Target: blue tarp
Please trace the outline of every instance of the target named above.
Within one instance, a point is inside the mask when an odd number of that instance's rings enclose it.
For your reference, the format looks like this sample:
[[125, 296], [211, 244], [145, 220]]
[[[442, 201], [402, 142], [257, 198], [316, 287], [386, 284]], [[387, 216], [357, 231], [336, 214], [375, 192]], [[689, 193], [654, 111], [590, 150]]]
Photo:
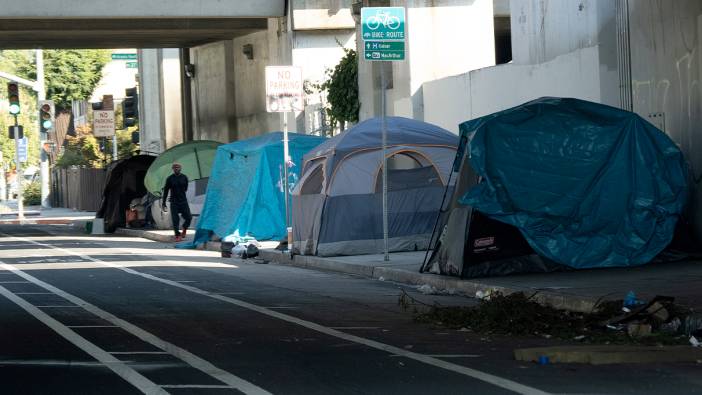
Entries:
[[517, 107], [460, 124], [461, 132], [470, 138], [470, 163], [483, 180], [459, 200], [494, 219], [516, 226], [539, 255], [574, 268], [633, 266], [648, 263], [670, 243], [678, 219], [683, 211], [688, 194], [688, 168], [681, 152], [669, 137], [636, 114], [607, 106], [575, 99], [542, 98]]
[[[273, 132], [264, 135], [220, 146], [217, 150], [208, 185], [204, 206], [198, 223], [195, 244], [207, 241], [211, 231], [221, 238], [232, 235], [243, 236], [252, 236], [259, 240], [280, 239], [286, 236], [285, 217], [285, 204], [282, 185], [283, 163], [283, 132]], [[289, 153], [295, 166], [289, 169], [290, 191], [294, 187], [294, 183], [298, 178], [303, 155], [324, 141], [323, 137], [289, 133]]]

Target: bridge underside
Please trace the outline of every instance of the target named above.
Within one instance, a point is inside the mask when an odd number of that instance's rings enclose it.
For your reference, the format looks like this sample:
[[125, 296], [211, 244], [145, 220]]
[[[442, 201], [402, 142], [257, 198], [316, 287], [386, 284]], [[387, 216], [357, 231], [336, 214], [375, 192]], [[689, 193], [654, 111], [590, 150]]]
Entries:
[[156, 18], [84, 19], [0, 19], [0, 49], [65, 48], [132, 48], [191, 47], [217, 41], [229, 39], [267, 28], [267, 19], [263, 17], [251, 18], [176, 18], [172, 19]]

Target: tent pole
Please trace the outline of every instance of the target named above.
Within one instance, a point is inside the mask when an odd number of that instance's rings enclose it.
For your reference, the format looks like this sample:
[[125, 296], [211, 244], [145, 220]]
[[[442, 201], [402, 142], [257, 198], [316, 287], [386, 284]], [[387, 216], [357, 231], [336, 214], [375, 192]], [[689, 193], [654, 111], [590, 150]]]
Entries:
[[387, 195], [387, 159], [386, 155], [387, 147], [386, 105], [386, 80], [384, 62], [381, 62], [381, 111], [382, 120], [381, 124], [382, 142], [382, 157], [383, 161], [382, 170], [383, 168], [382, 177], [382, 198], [383, 220], [384, 255], [384, 261], [389, 261], [388, 234], [388, 218]]

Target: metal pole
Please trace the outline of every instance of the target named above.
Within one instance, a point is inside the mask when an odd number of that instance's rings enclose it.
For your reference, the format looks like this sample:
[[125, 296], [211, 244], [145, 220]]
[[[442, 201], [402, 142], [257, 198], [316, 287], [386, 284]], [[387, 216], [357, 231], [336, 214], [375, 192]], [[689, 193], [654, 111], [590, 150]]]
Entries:
[[384, 63], [381, 62], [381, 118], [382, 150], [382, 158], [383, 162], [382, 169], [382, 198], [383, 220], [384, 255], [384, 261], [389, 261], [388, 234], [388, 218], [387, 195], [387, 158], [386, 153], [387, 149], [386, 104], [386, 91], [385, 70]]
[[14, 123], [15, 129], [14, 133], [15, 147], [16, 173], [17, 190], [18, 198], [18, 219], [20, 222], [24, 221], [23, 202], [23, 191], [22, 182], [23, 178], [22, 169], [19, 152], [19, 130], [18, 126], [17, 115], [15, 115], [14, 118], [15, 122]]
[[[39, 138], [40, 174], [41, 196], [41, 208], [50, 208], [51, 204], [49, 199], [50, 189], [50, 179], [48, 157], [47, 153], [44, 150], [45, 137], [40, 134]], [[36, 85], [37, 97], [39, 101], [46, 99], [46, 95], [44, 74], [43, 49], [36, 49], [36, 66], [37, 78]], [[42, 118], [38, 119], [39, 125], [39, 130], [41, 130]]]
[[[281, 112], [283, 127], [283, 144], [284, 148], [283, 175], [284, 178], [283, 183], [285, 206], [285, 220], [288, 243], [291, 242], [290, 213], [289, 202], [288, 171], [289, 154], [288, 135], [288, 131], [287, 112]], [[292, 246], [288, 244], [288, 249], [292, 249]]]
[[118, 152], [117, 139], [116, 132], [113, 136], [112, 142], [113, 142], [112, 146], [113, 150], [113, 161], [117, 161], [118, 159]]

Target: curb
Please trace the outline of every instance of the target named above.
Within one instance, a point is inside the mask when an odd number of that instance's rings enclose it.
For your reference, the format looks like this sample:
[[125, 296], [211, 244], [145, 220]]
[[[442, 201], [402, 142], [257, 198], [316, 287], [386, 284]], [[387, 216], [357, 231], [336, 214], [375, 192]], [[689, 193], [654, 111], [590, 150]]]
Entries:
[[[498, 291], [504, 294], [523, 292], [528, 295], [534, 294], [532, 298], [536, 302], [559, 309], [577, 312], [593, 312], [599, 300], [592, 298], [563, 294], [551, 291], [539, 291], [529, 288], [510, 287], [498, 286], [486, 282], [471, 280], [464, 280], [454, 277], [415, 272], [382, 266], [352, 264], [324, 257], [296, 255], [291, 258], [289, 254], [275, 250], [267, 250], [261, 249], [258, 256], [265, 261], [309, 269], [335, 272], [361, 276], [374, 279], [418, 286], [427, 284], [441, 291], [451, 293], [458, 292], [472, 297], [478, 291]], [[140, 237], [159, 242], [172, 243], [171, 236], [160, 234], [138, 229], [120, 228], [114, 233], [135, 237]], [[207, 242], [199, 249], [220, 252], [220, 242]]]
[[46, 219], [25, 219], [21, 221], [16, 219], [12, 220], [0, 220], [0, 225], [71, 225], [79, 227], [85, 227], [87, 223], [92, 221], [92, 219], [81, 219], [77, 220], [73, 219], [52, 219], [48, 218]]
[[688, 346], [664, 346], [660, 347], [650, 346], [620, 346], [608, 345], [606, 346], [575, 346], [517, 349], [514, 352], [516, 360], [523, 361], [540, 362], [544, 356], [548, 358], [548, 363], [583, 363], [596, 365], [605, 364], [654, 363], [696, 362], [702, 360], [702, 348], [696, 348]]
[[259, 255], [262, 259], [281, 264], [316, 270], [332, 271], [412, 285], [422, 285], [427, 284], [441, 291], [457, 292], [472, 296], [478, 291], [498, 291], [504, 294], [523, 292], [527, 294], [534, 293], [533, 299], [539, 303], [551, 306], [555, 308], [577, 312], [592, 312], [599, 301], [593, 298], [573, 296], [550, 291], [537, 291], [530, 288], [524, 288], [497, 286], [484, 282], [472, 280], [463, 280], [458, 278], [410, 271], [381, 266], [351, 264], [323, 257], [295, 255], [291, 260], [289, 254], [270, 250], [261, 250]]

